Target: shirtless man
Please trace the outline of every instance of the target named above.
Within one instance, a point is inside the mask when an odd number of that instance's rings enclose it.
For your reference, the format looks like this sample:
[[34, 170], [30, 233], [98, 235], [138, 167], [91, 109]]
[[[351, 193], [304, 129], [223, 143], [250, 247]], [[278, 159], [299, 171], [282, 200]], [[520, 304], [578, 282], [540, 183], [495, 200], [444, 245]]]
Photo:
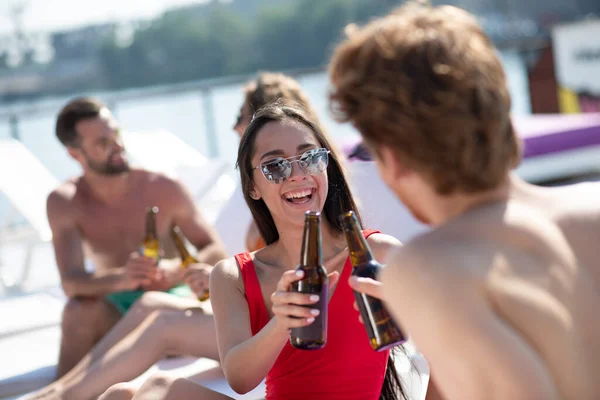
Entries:
[[334, 88], [331, 99], [341, 121], [352, 121], [374, 153], [381, 177], [418, 219], [432, 225], [433, 229], [399, 248], [390, 258], [380, 277], [381, 284], [368, 280], [350, 280], [356, 289], [384, 298], [396, 318], [429, 361], [436, 388], [445, 400], [491, 399], [514, 400], [590, 400], [600, 398], [600, 272], [597, 247], [600, 240], [600, 183], [587, 183], [546, 189], [526, 183], [510, 172], [520, 162], [520, 146], [509, 116], [511, 102], [502, 65], [494, 47], [472, 15], [451, 6], [431, 7], [409, 4], [361, 29], [348, 29], [349, 38], [336, 49], [329, 70]]
[[[183, 277], [179, 262], [174, 259], [173, 246], [165, 246], [166, 253], [157, 268], [152, 258], [138, 256], [136, 252], [140, 245], [145, 231], [145, 209], [149, 206], [158, 206], [157, 231], [162, 243], [170, 244], [169, 231], [172, 225], [178, 225], [185, 236], [199, 251], [198, 258], [201, 263], [206, 263], [206, 279], [198, 284], [207, 286], [211, 266], [226, 256], [216, 233], [201, 216], [190, 195], [181, 184], [160, 174], [129, 168], [117, 122], [106, 106], [93, 98], [78, 98], [68, 103], [60, 112], [56, 126], [57, 137], [65, 146], [70, 156], [82, 166], [83, 174], [64, 183], [50, 194], [47, 201], [47, 214], [53, 234], [53, 245], [63, 288], [69, 300], [64, 309], [62, 321], [62, 340], [58, 366], [58, 378], [69, 371], [117, 321], [132, 303], [146, 291], [168, 291], [175, 294], [190, 293], [187, 287], [181, 286]], [[90, 260], [96, 268], [93, 272], [84, 269], [84, 259]]]

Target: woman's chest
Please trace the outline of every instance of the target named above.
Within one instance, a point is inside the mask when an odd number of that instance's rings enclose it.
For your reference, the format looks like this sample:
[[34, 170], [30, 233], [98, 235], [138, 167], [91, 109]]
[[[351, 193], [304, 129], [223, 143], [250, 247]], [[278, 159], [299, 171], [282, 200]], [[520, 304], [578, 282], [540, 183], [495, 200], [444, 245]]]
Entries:
[[[352, 266], [347, 258], [333, 265], [327, 265], [326, 269], [328, 273], [324, 284], [328, 286], [328, 304], [330, 305], [334, 298], [342, 297], [344, 283], [348, 287], [347, 279], [349, 278]], [[278, 286], [284, 272], [280, 270], [273, 271], [266, 267], [260, 265], [256, 267], [256, 272], [262, 297], [269, 319], [273, 318], [272, 307], [272, 296], [279, 290]]]

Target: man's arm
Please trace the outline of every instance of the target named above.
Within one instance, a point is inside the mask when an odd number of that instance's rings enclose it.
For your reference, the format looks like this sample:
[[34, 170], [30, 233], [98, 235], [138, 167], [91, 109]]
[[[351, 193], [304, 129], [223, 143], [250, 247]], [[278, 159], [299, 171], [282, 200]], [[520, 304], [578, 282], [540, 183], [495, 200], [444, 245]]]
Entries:
[[122, 273], [121, 269], [90, 273], [85, 271], [81, 237], [75, 222], [72, 217], [70, 203], [65, 196], [58, 190], [54, 190], [47, 199], [47, 216], [53, 236], [53, 246], [63, 289], [67, 297], [86, 296], [99, 296], [116, 291], [122, 281], [121, 277]]
[[[443, 397], [448, 400], [461, 399], [495, 399], [534, 400], [557, 399], [558, 395], [549, 372], [540, 357], [516, 331], [493, 312], [486, 295], [485, 280], [470, 271], [439, 247], [449, 246], [429, 243], [424, 245], [412, 244], [398, 250], [388, 258], [388, 266], [383, 269], [381, 276], [384, 300], [397, 321], [414, 339], [416, 345], [430, 363], [432, 373]], [[468, 262], [468, 257], [462, 256], [463, 262]]]
[[183, 234], [198, 251], [197, 258], [200, 263], [205, 263], [213, 266], [218, 262], [228, 257], [216, 231], [202, 216], [191, 195], [184, 187], [181, 183], [173, 181], [173, 187], [170, 193], [170, 197], [173, 202], [173, 214], [174, 224], [180, 227]]

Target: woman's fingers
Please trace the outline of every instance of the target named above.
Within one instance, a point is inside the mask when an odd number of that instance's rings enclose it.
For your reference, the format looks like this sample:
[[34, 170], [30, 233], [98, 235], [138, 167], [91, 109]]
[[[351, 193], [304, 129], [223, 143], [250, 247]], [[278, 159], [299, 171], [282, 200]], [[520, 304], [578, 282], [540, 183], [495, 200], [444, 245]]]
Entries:
[[282, 276], [277, 285], [277, 292], [285, 292], [289, 291], [292, 283], [299, 280], [303, 278], [304, 273], [301, 271], [290, 270], [292, 271], [287, 271], [282, 274]]

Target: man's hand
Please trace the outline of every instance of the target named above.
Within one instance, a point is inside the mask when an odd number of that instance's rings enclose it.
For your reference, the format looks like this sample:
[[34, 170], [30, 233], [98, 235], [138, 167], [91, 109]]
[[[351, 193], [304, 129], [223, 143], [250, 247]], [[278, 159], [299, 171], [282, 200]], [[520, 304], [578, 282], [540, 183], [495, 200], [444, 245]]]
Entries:
[[383, 287], [381, 282], [368, 278], [358, 277], [352, 276], [349, 280], [349, 284], [352, 289], [359, 292], [364, 293], [372, 297], [382, 300], [383, 298]]
[[209, 281], [210, 273], [213, 267], [211, 265], [203, 263], [189, 264], [184, 273], [184, 281], [198, 297], [202, 297], [205, 291], [209, 290]]
[[181, 283], [183, 279], [183, 273], [180, 260], [176, 259], [161, 259], [157, 268], [155, 265], [157, 273], [156, 277], [152, 283], [148, 285], [143, 285], [142, 288], [147, 291], [165, 291]]
[[[349, 280], [349, 284], [352, 289], [358, 292], [364, 293], [370, 296], [381, 300], [383, 296], [383, 287], [381, 282], [374, 280], [370, 278], [366, 278], [351, 276]], [[359, 311], [358, 304], [354, 301], [353, 305], [356, 310]], [[362, 318], [359, 313], [359, 321], [364, 324], [364, 322]]]
[[127, 262], [123, 268], [123, 272], [118, 287], [118, 291], [132, 290], [152, 284], [158, 278], [158, 271], [154, 259], [143, 256], [136, 252], [132, 252]]

